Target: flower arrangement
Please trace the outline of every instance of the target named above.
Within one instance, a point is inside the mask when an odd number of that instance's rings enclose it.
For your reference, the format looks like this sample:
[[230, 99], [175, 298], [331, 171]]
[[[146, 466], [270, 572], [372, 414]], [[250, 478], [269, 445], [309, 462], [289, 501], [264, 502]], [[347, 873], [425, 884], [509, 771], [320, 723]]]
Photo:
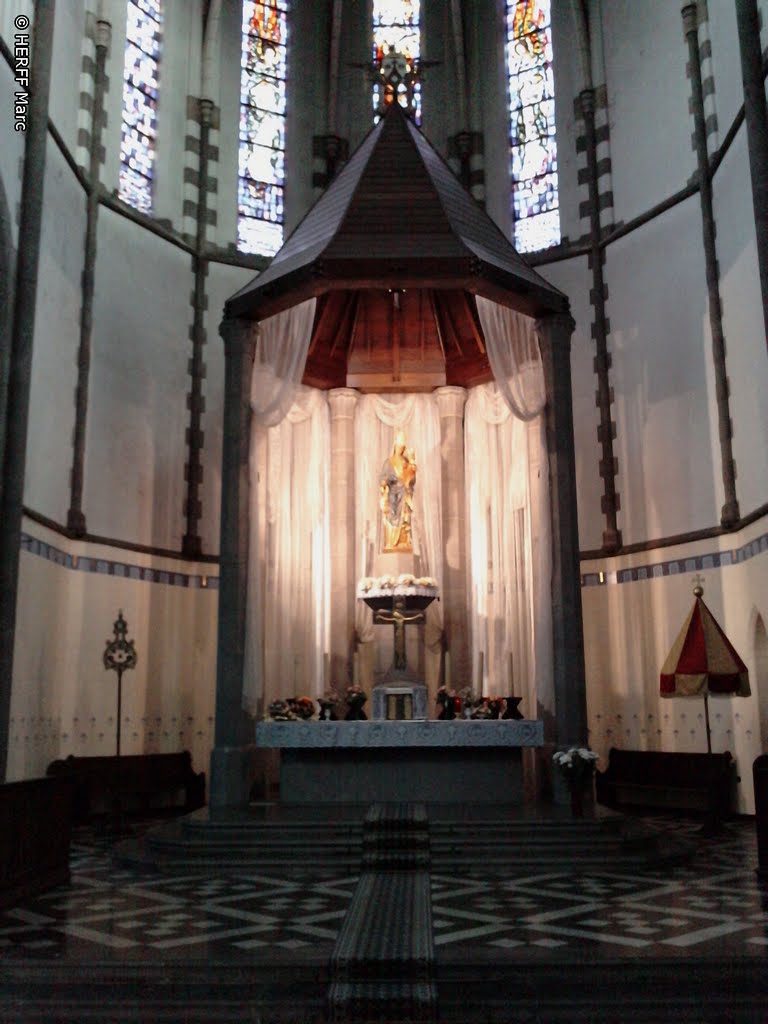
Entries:
[[297, 716], [291, 708], [289, 702], [284, 700], [273, 700], [268, 707], [268, 715], [271, 720], [276, 721], [295, 721]]
[[306, 696], [290, 699], [289, 704], [296, 717], [303, 720], [308, 720], [312, 718], [315, 712], [315, 705], [313, 700]]
[[339, 701], [339, 696], [335, 690], [331, 689], [325, 692], [318, 700], [320, 707], [319, 719], [322, 721], [336, 721], [337, 717], [335, 709]]
[[566, 750], [556, 751], [553, 756], [553, 762], [563, 773], [568, 780], [574, 782], [589, 774], [595, 766], [595, 763], [598, 759], [598, 755], [594, 752], [585, 747], [578, 747], [572, 746]]
[[363, 707], [367, 700], [367, 695], [358, 684], [352, 684], [346, 688], [346, 701], [348, 709], [346, 720], [367, 720], [367, 716], [363, 710]]
[[365, 577], [358, 582], [358, 592], [365, 593], [381, 590], [390, 590], [410, 587], [437, 588], [437, 582], [434, 578], [426, 576], [422, 577], [416, 577], [412, 574], [403, 573], [398, 576], [390, 575], [384, 575], [380, 577]]
[[453, 720], [461, 710], [462, 706], [462, 702], [460, 697], [456, 695], [455, 691], [448, 689], [444, 684], [437, 689], [436, 700], [437, 704], [441, 706], [441, 710], [438, 716], [439, 720]]

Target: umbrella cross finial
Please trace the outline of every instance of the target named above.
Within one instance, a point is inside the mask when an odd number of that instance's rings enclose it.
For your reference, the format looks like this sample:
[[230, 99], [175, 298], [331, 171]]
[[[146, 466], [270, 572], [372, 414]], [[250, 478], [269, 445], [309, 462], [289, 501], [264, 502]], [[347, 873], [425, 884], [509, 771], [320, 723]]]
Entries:
[[693, 593], [695, 597], [700, 598], [703, 594], [703, 587], [704, 579], [701, 575], [697, 574], [693, 579], [694, 585]]

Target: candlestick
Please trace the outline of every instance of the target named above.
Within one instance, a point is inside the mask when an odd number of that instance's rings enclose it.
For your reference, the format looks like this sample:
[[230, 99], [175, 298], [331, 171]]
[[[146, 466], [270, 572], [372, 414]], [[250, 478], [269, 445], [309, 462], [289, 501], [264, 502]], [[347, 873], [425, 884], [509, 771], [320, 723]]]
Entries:
[[324, 657], [323, 672], [322, 687], [323, 691], [330, 687], [330, 669], [331, 659], [330, 652], [325, 652]]
[[444, 654], [444, 684], [447, 690], [450, 690], [451, 684], [450, 652], [447, 649]]
[[509, 653], [509, 680], [508, 695], [513, 697], [514, 693], [514, 658], [513, 653], [511, 650]]
[[478, 681], [477, 696], [479, 697], [483, 695], [483, 686], [484, 664], [484, 652], [481, 651], [478, 656]]
[[359, 655], [356, 650], [353, 654], [353, 685], [359, 685]]

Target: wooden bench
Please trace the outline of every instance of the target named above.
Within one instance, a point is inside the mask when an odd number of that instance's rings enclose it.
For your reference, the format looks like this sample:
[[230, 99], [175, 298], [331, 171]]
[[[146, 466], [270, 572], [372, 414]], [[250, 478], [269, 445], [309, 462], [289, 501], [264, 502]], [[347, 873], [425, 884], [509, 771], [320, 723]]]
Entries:
[[72, 757], [52, 762], [47, 769], [47, 776], [66, 776], [75, 780], [75, 821], [80, 822], [87, 821], [95, 815], [111, 813], [142, 813], [173, 808], [181, 809], [188, 813], [203, 806], [205, 802], [205, 773], [194, 773], [189, 751], [174, 753], [114, 756]]
[[69, 881], [69, 857], [74, 795], [72, 779], [61, 777], [32, 779], [0, 785], [0, 908], [10, 907], [25, 898]]
[[703, 811], [721, 818], [726, 817], [731, 811], [736, 780], [735, 765], [729, 752], [712, 754], [625, 750], [611, 747], [607, 770], [596, 774], [596, 795], [598, 802], [616, 808], [629, 805], [660, 809]]

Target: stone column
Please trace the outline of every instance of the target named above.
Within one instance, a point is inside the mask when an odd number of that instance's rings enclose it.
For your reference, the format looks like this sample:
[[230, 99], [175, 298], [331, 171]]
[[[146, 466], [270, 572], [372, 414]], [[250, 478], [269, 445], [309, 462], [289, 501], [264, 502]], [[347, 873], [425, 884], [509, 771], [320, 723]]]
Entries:
[[354, 418], [359, 392], [350, 388], [331, 389], [328, 394], [331, 428], [331, 460], [334, 467], [334, 478], [345, 482], [334, 494], [330, 509], [331, 579], [331, 661], [329, 685], [333, 684], [339, 691], [351, 682], [351, 670], [355, 631], [355, 540], [358, 535], [355, 524], [355, 441]]
[[691, 106], [694, 122], [694, 137], [697, 155], [699, 189], [711, 335], [722, 476], [725, 500], [721, 512], [721, 526], [728, 528], [734, 528], [739, 522], [740, 514], [736, 491], [736, 469], [733, 455], [729, 387], [726, 363], [726, 349], [719, 282], [719, 269], [716, 246], [716, 230], [704, 108], [704, 101], [698, 33], [698, 11], [696, 3], [687, 3], [682, 9], [683, 27], [688, 46], [690, 77], [692, 93]]
[[590, 262], [592, 270], [592, 289], [590, 295], [594, 311], [594, 319], [592, 329], [596, 351], [594, 363], [598, 386], [596, 399], [600, 414], [598, 436], [601, 447], [600, 474], [604, 482], [604, 492], [601, 503], [605, 519], [603, 534], [603, 549], [609, 553], [615, 552], [622, 544], [621, 533], [617, 526], [619, 499], [616, 488], [617, 460], [614, 454], [613, 442], [615, 427], [611, 414], [613, 390], [610, 385], [611, 356], [608, 350], [608, 319], [606, 313], [606, 289], [603, 271], [605, 252], [601, 247], [600, 202], [598, 179], [597, 138], [595, 123], [595, 91], [590, 88], [580, 94], [581, 109], [584, 118], [587, 165], [587, 181], [589, 192], [590, 242]]
[[570, 314], [554, 314], [538, 320], [536, 326], [540, 338], [547, 399], [546, 424], [550, 490], [552, 537], [552, 607], [554, 656], [555, 740], [558, 746], [585, 745], [587, 741], [586, 695], [580, 574], [570, 355], [571, 335], [575, 325]]
[[111, 23], [98, 19], [96, 30], [96, 59], [92, 125], [90, 143], [88, 187], [86, 205], [86, 227], [84, 243], [84, 263], [82, 275], [82, 293], [79, 342], [77, 364], [78, 374], [75, 395], [75, 422], [73, 432], [73, 457], [70, 480], [70, 505], [67, 515], [67, 526], [74, 536], [82, 537], [86, 532], [86, 518], [83, 511], [86, 435], [88, 408], [97, 251], [99, 198], [101, 193], [100, 172], [102, 157], [102, 136], [104, 116], [104, 101], [107, 82], [106, 64], [111, 38]]
[[8, 361], [7, 396], [4, 452], [0, 452], [2, 487], [0, 494], [0, 781], [5, 779], [8, 745], [23, 502], [39, 262], [48, 125], [48, 115], [55, 13], [55, 0], [37, 0], [35, 7], [20, 212], [13, 318]]
[[740, 48], [748, 148], [757, 249], [766, 339], [768, 343], [768, 118], [762, 62], [758, 6], [756, 0], [736, 0], [736, 13]]
[[212, 813], [230, 808], [247, 806], [250, 784], [252, 753], [251, 722], [242, 705], [245, 639], [250, 498], [249, 469], [251, 418], [249, 395], [256, 340], [256, 325], [248, 320], [226, 317], [219, 326], [225, 349], [225, 381], [221, 483], [220, 562], [215, 720], [215, 744], [211, 756], [209, 805]]
[[[442, 490], [443, 574], [441, 599], [446, 648], [451, 654], [451, 686], [457, 689], [471, 683], [469, 639], [466, 530], [466, 494], [464, 444], [464, 408], [467, 395], [466, 389], [454, 385], [436, 389], [435, 394], [441, 425]], [[430, 698], [434, 707], [435, 693], [430, 693]]]

